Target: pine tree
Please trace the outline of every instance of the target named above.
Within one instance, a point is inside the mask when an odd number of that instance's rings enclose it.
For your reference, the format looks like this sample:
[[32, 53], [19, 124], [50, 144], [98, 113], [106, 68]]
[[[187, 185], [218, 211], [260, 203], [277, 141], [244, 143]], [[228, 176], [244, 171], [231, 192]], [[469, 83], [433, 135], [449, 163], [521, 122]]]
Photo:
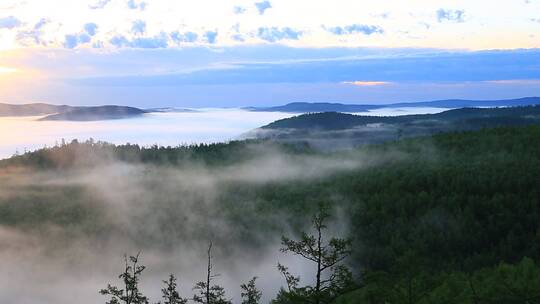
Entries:
[[261, 291], [257, 289], [255, 282], [257, 278], [258, 277], [253, 277], [249, 282], [240, 286], [242, 290], [241, 295], [242, 299], [242, 304], [259, 304], [259, 302], [262, 296], [262, 292]]
[[315, 287], [310, 286], [300, 289], [297, 287], [299, 279], [289, 274], [287, 268], [281, 265], [278, 265], [279, 270], [284, 274], [290, 289], [294, 292], [304, 294], [310, 297], [313, 303], [318, 304], [330, 302], [350, 287], [352, 283], [352, 274], [346, 267], [340, 264], [346, 258], [351, 254], [351, 240], [338, 238], [333, 237], [325, 244], [323, 233], [327, 227], [325, 223], [330, 216], [326, 209], [321, 207], [312, 220], [315, 235], [310, 235], [304, 231], [299, 241], [292, 240], [284, 236], [282, 238], [282, 246], [281, 251], [285, 253], [290, 252], [312, 262], [316, 263], [316, 268]]
[[139, 289], [139, 285], [140, 277], [146, 266], [138, 265], [140, 252], [137, 255], [128, 257], [124, 254], [125, 267], [123, 272], [118, 277], [123, 280], [124, 290], [110, 284], [108, 284], [107, 288], [100, 290], [100, 294], [111, 296], [110, 300], [105, 304], [148, 304], [148, 298], [141, 293]]
[[164, 280], [165, 287], [161, 289], [162, 293], [163, 303], [159, 302], [158, 304], [186, 304], [188, 301], [188, 299], [180, 297], [179, 293], [177, 289], [176, 277], [172, 274], [171, 273], [168, 279], [169, 280]]

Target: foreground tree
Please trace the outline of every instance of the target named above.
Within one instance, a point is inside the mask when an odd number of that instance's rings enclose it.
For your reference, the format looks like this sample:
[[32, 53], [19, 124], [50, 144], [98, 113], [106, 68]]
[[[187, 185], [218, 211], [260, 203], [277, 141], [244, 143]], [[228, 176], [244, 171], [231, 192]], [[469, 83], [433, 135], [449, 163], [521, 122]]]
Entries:
[[197, 293], [193, 297], [193, 301], [197, 303], [206, 304], [231, 304], [231, 301], [225, 298], [225, 293], [224, 288], [218, 285], [211, 285], [212, 280], [219, 275], [212, 274], [213, 265], [212, 262], [212, 242], [210, 242], [209, 247], [207, 253], [208, 257], [207, 270], [206, 281], [197, 282], [194, 289]]
[[186, 304], [188, 301], [188, 299], [180, 297], [179, 293], [177, 289], [176, 277], [172, 274], [171, 273], [168, 279], [169, 280], [165, 280], [162, 282], [166, 285], [165, 286], [162, 290], [161, 289], [162, 293], [163, 302], [158, 302], [158, 304]]
[[242, 291], [241, 294], [242, 299], [242, 304], [259, 304], [260, 300], [262, 296], [262, 292], [261, 291], [257, 289], [255, 282], [257, 278], [258, 277], [253, 277], [249, 282], [240, 286]]
[[125, 266], [124, 271], [118, 277], [123, 280], [124, 287], [123, 289], [108, 284], [107, 288], [100, 290], [100, 294], [110, 296], [110, 300], [105, 303], [108, 304], [148, 304], [148, 298], [141, 293], [139, 289], [139, 285], [140, 277], [145, 268], [145, 266], [138, 264], [140, 252], [137, 255], [128, 257], [124, 254]]
[[351, 240], [332, 237], [328, 242], [325, 242], [323, 232], [327, 229], [326, 222], [330, 216], [326, 209], [321, 207], [317, 213], [313, 218], [312, 222], [315, 234], [311, 235], [305, 232], [302, 233], [300, 240], [296, 241], [283, 236], [281, 251], [285, 253], [289, 252], [302, 257], [316, 264], [315, 286], [307, 286], [303, 288], [298, 288], [299, 278], [291, 275], [286, 267], [278, 264], [278, 268], [285, 278], [287, 282], [289, 290], [289, 295], [293, 298], [303, 298], [309, 303], [321, 304], [322, 303], [329, 303], [349, 289], [352, 285], [352, 274], [341, 262], [351, 254]]

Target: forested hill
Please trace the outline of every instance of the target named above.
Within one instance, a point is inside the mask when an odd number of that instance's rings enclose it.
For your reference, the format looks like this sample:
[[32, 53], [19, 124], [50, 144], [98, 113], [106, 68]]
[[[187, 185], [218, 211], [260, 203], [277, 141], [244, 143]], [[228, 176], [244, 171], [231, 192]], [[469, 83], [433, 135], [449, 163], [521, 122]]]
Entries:
[[[540, 268], [536, 263], [540, 256], [540, 126], [483, 129], [479, 131], [451, 133], [368, 146], [346, 152], [320, 154], [309, 149], [289, 148], [277, 144], [258, 141], [170, 148], [107, 145], [102, 143], [73, 143], [29, 153], [0, 162], [4, 170], [1, 176], [0, 225], [38, 235], [48, 227], [55, 227], [50, 251], [66, 249], [85, 240], [92, 244], [117, 238], [124, 242], [132, 240], [144, 251], [169, 248], [214, 234], [215, 247], [231, 252], [235, 249], [262, 255], [267, 250], [276, 250], [264, 241], [277, 238], [288, 228], [302, 230], [319, 202], [326, 203], [339, 215], [339, 223], [348, 223], [347, 235], [352, 238], [352, 257], [347, 261], [357, 279], [357, 290], [341, 298], [339, 303], [403, 303], [403, 299], [411, 299], [411, 303], [474, 303], [475, 297], [504, 300], [477, 303], [526, 303], [517, 300], [540, 294]], [[137, 222], [136, 226], [126, 230], [121, 221], [107, 215], [113, 203], [94, 193], [96, 187], [120, 183], [123, 187], [114, 189], [114, 199], [148, 207], [126, 214], [126, 221]], [[185, 211], [195, 212], [191, 219], [210, 218], [226, 225], [227, 229], [187, 220]], [[92, 166], [91, 170], [69, 171], [77, 162], [77, 155]], [[51, 169], [62, 177], [65, 172], [70, 182], [65, 184], [49, 178]], [[117, 164], [96, 159], [105, 155]], [[196, 170], [193, 163], [205, 164], [204, 169]], [[195, 178], [216, 183], [192, 183]], [[112, 165], [122, 169], [111, 175]], [[34, 168], [28, 171], [15, 169], [24, 166]], [[129, 169], [120, 164], [134, 164]], [[183, 172], [186, 163], [192, 165]], [[278, 302], [274, 304], [303, 302]]]
[[138, 116], [147, 112], [145, 111], [134, 107], [118, 106], [114, 106], [109, 106], [81, 107], [74, 107], [66, 111], [49, 115], [40, 120], [52, 120], [75, 121], [93, 121], [128, 118]]
[[93, 121], [115, 119], [128, 118], [138, 116], [148, 112], [134, 107], [113, 105], [97, 106], [79, 106], [55, 105], [42, 103], [22, 104], [10, 104], [0, 103], [0, 117], [45, 116], [39, 120], [51, 120], [80, 121]]
[[466, 108], [451, 110], [436, 114], [430, 114], [395, 116], [389, 117], [363, 116], [334, 112], [330, 112], [306, 114], [276, 121], [265, 126], [248, 133], [247, 137], [263, 138], [292, 143], [307, 143], [312, 147], [324, 150], [337, 150], [367, 144], [379, 143], [406, 138], [458, 131], [476, 130], [487, 127], [516, 126], [535, 124], [540, 124], [540, 106], [529, 106], [525, 107], [489, 108]]
[[472, 107], [500, 107], [519, 106], [540, 105], [540, 97], [524, 97], [524, 98], [501, 100], [471, 100], [455, 99], [441, 100], [422, 102], [410, 102], [386, 104], [356, 104], [326, 103], [295, 102], [284, 105], [269, 107], [253, 107], [245, 108], [246, 110], [262, 112], [281, 112], [298, 113], [321, 112], [343, 112], [347, 113], [362, 112], [369, 110], [387, 108], [412, 107], [426, 107], [447, 108], [451, 109], [455, 108]]
[[[457, 132], [368, 146], [339, 153], [320, 153], [298, 147], [258, 141], [170, 148], [109, 145], [95, 142], [79, 143], [75, 142], [22, 155], [1, 162], [2, 170], [0, 188], [0, 224], [13, 230], [40, 235], [46, 233], [51, 247], [44, 251], [67, 250], [71, 244], [107, 244], [106, 240], [133, 241], [141, 250], [154, 252], [159, 248], [172, 248], [213, 235], [215, 247], [230, 252], [237, 250], [262, 256], [268, 250], [277, 250], [267, 242], [291, 230], [302, 231], [320, 202], [332, 207], [338, 223], [347, 223], [346, 235], [352, 239], [352, 257], [346, 262], [357, 278], [356, 290], [339, 299], [339, 303], [412, 303], [474, 303], [477, 298], [486, 299], [475, 303], [527, 303], [522, 300], [540, 295], [540, 268], [537, 263], [540, 257], [540, 125], [483, 129], [472, 132]], [[115, 203], [126, 201], [140, 207], [137, 212], [123, 214], [122, 221], [107, 215]], [[82, 158], [92, 169], [70, 171]], [[96, 195], [96, 189], [113, 189], [114, 197]], [[278, 301], [274, 304], [305, 303], [301, 301]], [[207, 218], [225, 225], [207, 225]], [[126, 230], [125, 222], [138, 223]], [[106, 156], [112, 161], [104, 162], [98, 158]], [[193, 213], [186, 218], [186, 209]]]
[[435, 114], [424, 114], [393, 116], [365, 116], [334, 112], [315, 113], [305, 114], [276, 121], [262, 127], [264, 129], [299, 129], [309, 130], [313, 129], [322, 130], [341, 130], [369, 124], [411, 124], [416, 122], [429, 121], [433, 123], [454, 123], [462, 125], [473, 125], [477, 124], [482, 125], [527, 124], [540, 122], [540, 106], [529, 106], [525, 107], [485, 108], [465, 108], [450, 110]]

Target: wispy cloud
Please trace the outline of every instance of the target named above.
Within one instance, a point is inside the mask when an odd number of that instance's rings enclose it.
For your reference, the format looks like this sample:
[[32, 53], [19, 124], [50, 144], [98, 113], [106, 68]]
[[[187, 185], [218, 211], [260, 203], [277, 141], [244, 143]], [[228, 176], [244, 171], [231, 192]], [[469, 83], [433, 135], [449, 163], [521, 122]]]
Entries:
[[540, 85], [540, 79], [507, 79], [503, 80], [494, 80], [485, 81], [483, 82], [493, 84], [512, 85]]
[[132, 23], [131, 32], [134, 34], [141, 34], [145, 33], [146, 29], [146, 22], [145, 22], [142, 20], [136, 20]]
[[458, 10], [446, 9], [440, 8], [442, 9], [437, 10], [436, 14], [438, 22], [446, 22], [444, 21], [451, 22], [460, 23], [464, 22], [465, 12], [464, 10]]
[[175, 42], [180, 43], [193, 43], [197, 41], [199, 36], [197, 33], [189, 31], [185, 32], [184, 32], [175, 31], [170, 34], [171, 39]]
[[216, 31], [207, 31], [204, 35], [204, 36], [209, 44], [213, 44], [216, 43], [218, 35], [217, 29]]
[[293, 29], [289, 27], [280, 28], [274, 27], [260, 27], [257, 33], [257, 37], [268, 42], [274, 42], [282, 40], [298, 40], [302, 36], [303, 32]]
[[89, 8], [92, 9], [102, 9], [112, 0], [100, 0], [94, 3], [89, 5]]
[[151, 49], [166, 48], [168, 45], [168, 35], [164, 33], [155, 36], [149, 37], [140, 37], [132, 39], [129, 39], [122, 35], [116, 35], [108, 41], [113, 45], [120, 48], [124, 47], [133, 48]]
[[359, 33], [366, 35], [376, 34], [380, 34], [384, 33], [384, 29], [382, 27], [374, 25], [356, 24], [351, 24], [353, 25], [330, 27], [322, 27], [332, 33], [336, 35], [345, 35]]
[[7, 16], [9, 17], [0, 18], [0, 29], [11, 29], [22, 26], [23, 24], [19, 19], [13, 16]]
[[233, 10], [235, 14], [242, 14], [246, 12], [247, 11], [245, 7], [239, 6], [235, 6]]
[[129, 9], [134, 9], [145, 10], [147, 3], [143, 1], [129, 0], [128, 0], [127, 5]]
[[255, 5], [260, 15], [263, 15], [266, 11], [268, 9], [272, 8], [271, 2], [266, 0], [266, 1], [259, 2], [255, 3]]
[[46, 41], [42, 37], [44, 33], [43, 29], [46, 25], [50, 23], [50, 19], [43, 18], [36, 23], [32, 29], [24, 30], [20, 30], [17, 34], [16, 39], [18, 43], [24, 46], [33, 45], [46, 45]]
[[85, 31], [88, 35], [93, 36], [97, 33], [98, 25], [95, 23], [88, 23], [84, 25], [84, 29]]

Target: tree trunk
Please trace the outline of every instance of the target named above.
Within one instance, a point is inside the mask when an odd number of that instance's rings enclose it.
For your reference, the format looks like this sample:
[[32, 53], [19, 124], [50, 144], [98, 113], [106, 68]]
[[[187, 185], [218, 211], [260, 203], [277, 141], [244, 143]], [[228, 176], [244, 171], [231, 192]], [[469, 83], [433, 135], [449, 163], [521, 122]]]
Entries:
[[316, 304], [320, 304], [320, 298], [321, 280], [322, 264], [321, 266], [322, 260], [322, 252], [321, 243], [321, 229], [320, 224], [317, 228], [318, 232], [318, 240], [317, 247], [318, 253], [317, 251], [318, 256], [317, 263], [317, 267], [316, 288], [316, 292], [315, 297], [316, 295], [315, 302]]
[[210, 242], [208, 250], [208, 263], [207, 272], [206, 299], [206, 304], [210, 304], [210, 289], [211, 271], [212, 266], [211, 263], [211, 254], [212, 242]]

